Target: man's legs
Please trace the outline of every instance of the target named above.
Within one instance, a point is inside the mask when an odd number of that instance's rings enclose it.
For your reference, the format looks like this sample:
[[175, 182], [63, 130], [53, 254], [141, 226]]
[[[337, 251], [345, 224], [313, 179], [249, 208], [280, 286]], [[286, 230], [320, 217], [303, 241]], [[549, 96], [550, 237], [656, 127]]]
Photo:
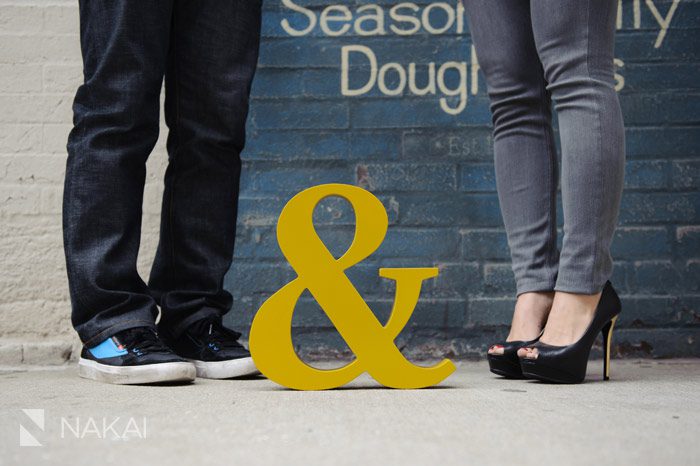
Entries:
[[241, 165], [240, 154], [244, 146], [250, 87], [256, 67], [259, 47], [261, 4], [259, 0], [233, 0], [225, 2], [197, 2], [181, 0], [175, 2], [170, 50], [166, 73], [166, 120], [170, 130], [168, 141], [169, 163], [166, 176], [161, 225], [161, 237], [148, 286], [162, 308], [160, 327], [176, 338], [192, 323], [207, 317], [219, 317], [227, 312], [232, 304], [231, 295], [223, 289], [223, 279], [231, 264], [235, 237], [239, 180]]
[[64, 199], [64, 241], [73, 311], [72, 321], [83, 343], [96, 344], [122, 330], [135, 327], [154, 326], [156, 304], [136, 270], [140, 236], [143, 192], [146, 172], [145, 162], [158, 138], [159, 116], [159, 99], [169, 43], [172, 9], [170, 1], [115, 1], [80, 0], [81, 43], [84, 65], [84, 83], [78, 90], [74, 105], [74, 128], [69, 137]]

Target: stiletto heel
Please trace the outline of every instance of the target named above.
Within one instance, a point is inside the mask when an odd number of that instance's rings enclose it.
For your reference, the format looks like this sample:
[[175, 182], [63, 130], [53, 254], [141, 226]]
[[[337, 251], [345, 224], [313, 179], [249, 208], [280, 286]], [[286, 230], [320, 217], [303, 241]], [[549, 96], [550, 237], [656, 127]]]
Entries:
[[602, 293], [592, 321], [586, 331], [578, 341], [568, 346], [556, 346], [548, 345], [540, 341], [527, 347], [537, 349], [537, 358], [519, 358], [523, 376], [554, 383], [581, 383], [585, 378], [588, 359], [590, 351], [598, 333], [602, 332], [604, 340], [604, 379], [609, 380], [609, 363], [612, 334], [614, 324], [621, 310], [621, 304], [618, 296], [610, 282], [607, 282]]
[[603, 341], [604, 357], [603, 361], [604, 369], [604, 380], [609, 380], [610, 357], [612, 334], [615, 324], [619, 316], [615, 316], [612, 320], [603, 327], [602, 331]]

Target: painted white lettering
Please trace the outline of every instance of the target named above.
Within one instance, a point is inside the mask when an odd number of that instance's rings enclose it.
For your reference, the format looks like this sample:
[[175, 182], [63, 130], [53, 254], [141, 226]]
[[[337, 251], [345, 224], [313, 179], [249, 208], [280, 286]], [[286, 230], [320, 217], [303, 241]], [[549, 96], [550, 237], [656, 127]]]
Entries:
[[428, 76], [427, 85], [420, 89], [417, 84], [416, 71], [416, 64], [414, 63], [409, 64], [408, 79], [409, 90], [415, 95], [422, 96], [429, 94], [436, 94], [436, 67], [434, 61], [428, 64]]
[[[357, 13], [361, 13], [372, 10], [375, 13], [366, 14], [359, 16], [355, 22], [354, 29], [357, 34], [362, 36], [385, 35], [386, 33], [384, 17], [384, 10], [376, 4], [369, 4], [361, 6], [357, 9]], [[374, 24], [374, 28], [370, 29], [364, 29], [363, 24], [368, 22]]]
[[[440, 98], [440, 106], [447, 114], [456, 115], [460, 113], [466, 108], [468, 95], [467, 90], [467, 64], [464, 62], [457, 62], [451, 61], [445, 63], [438, 69], [437, 80], [438, 87], [443, 94], [447, 96], [459, 96], [460, 98], [457, 107], [453, 108], [450, 107], [446, 98]], [[448, 87], [445, 81], [445, 73], [451, 69], [456, 70], [459, 74], [458, 86], [452, 89]]]
[[[449, 4], [442, 2], [437, 2], [429, 5], [423, 10], [422, 19], [424, 29], [431, 34], [437, 35], [438, 34], [442, 34], [448, 31], [453, 25], [455, 21], [455, 11]], [[447, 19], [445, 23], [442, 27], [435, 27], [431, 24], [430, 15], [434, 8], [438, 8], [444, 10], [447, 16]]]
[[[345, 5], [336, 5], [334, 6], [330, 6], [323, 10], [320, 17], [320, 28], [327, 36], [340, 36], [344, 34], [349, 30], [351, 26], [349, 23], [352, 19], [352, 13]], [[339, 29], [332, 29], [329, 23], [338, 23], [341, 22], [346, 22]]]
[[[368, 47], [359, 45], [346, 45], [341, 48], [341, 94], [345, 96], [356, 96], [364, 94], [371, 90], [375, 83], [377, 78], [377, 61], [376, 56], [372, 50]], [[370, 77], [366, 84], [359, 88], [355, 89], [350, 89], [349, 81], [350, 57], [350, 52], [363, 53], [369, 62], [370, 68]]]
[[624, 62], [620, 59], [614, 58], [614, 64], [616, 69], [615, 71], [614, 78], [616, 83], [615, 86], [615, 90], [618, 92], [624, 88], [625, 82], [624, 77], [616, 71], [619, 68], [624, 68]]
[[414, 16], [400, 13], [398, 12], [403, 9], [408, 9], [415, 12], [419, 11], [419, 7], [414, 3], [407, 2], [403, 3], [399, 3], [390, 9], [390, 17], [393, 22], [402, 23], [408, 23], [412, 25], [412, 27], [406, 29], [400, 28], [396, 25], [392, 24], [390, 26], [391, 31], [398, 35], [412, 35], [417, 33], [421, 27], [421, 23], [419, 19]]
[[[378, 79], [378, 89], [384, 94], [388, 96], [397, 96], [402, 94], [406, 85], [406, 72], [402, 66], [397, 63], [388, 63], [380, 67]], [[390, 89], [386, 84], [386, 75], [390, 70], [394, 70], [398, 74], [399, 82], [395, 89]]]
[[660, 30], [654, 45], [655, 48], [659, 48], [662, 44], [674, 14], [678, 6], [679, 0], [674, 0], [669, 9], [664, 19], [652, 0], [646, 0], [646, 5], [650, 10], [660, 27]]
[[294, 29], [286, 18], [281, 21], [281, 25], [285, 32], [291, 36], [295, 36], [295, 37], [307, 35], [313, 30], [316, 25], [317, 19], [315, 14], [310, 10], [294, 4], [292, 0], [282, 0], [282, 4], [293, 11], [301, 13], [307, 17], [309, 22], [307, 27], [301, 30]]
[[480, 69], [476, 52], [474, 45], [472, 45], [471, 48], [471, 91], [472, 95], [476, 95], [478, 92], [479, 81], [479, 77], [478, 73]]

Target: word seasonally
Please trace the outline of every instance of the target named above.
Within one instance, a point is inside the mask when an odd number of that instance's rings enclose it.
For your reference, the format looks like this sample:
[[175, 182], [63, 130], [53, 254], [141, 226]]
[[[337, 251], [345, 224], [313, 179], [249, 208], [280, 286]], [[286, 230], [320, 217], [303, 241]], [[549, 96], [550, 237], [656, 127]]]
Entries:
[[[391, 6], [374, 4], [354, 5], [332, 4], [320, 9], [311, 9], [288, 0], [281, 0], [281, 5], [290, 12], [290, 17], [282, 19], [280, 24], [285, 33], [293, 37], [322, 34], [329, 37], [349, 36], [359, 39], [366, 37], [394, 35], [399, 36], [426, 35], [428, 41], [430, 36], [465, 34], [468, 30], [464, 7], [460, 1], [423, 3], [403, 2]], [[388, 62], [380, 65], [376, 52], [368, 46], [356, 43], [342, 46], [340, 52], [340, 88], [342, 96], [355, 97], [364, 95], [376, 89], [385, 96], [401, 96], [407, 92], [417, 96], [440, 95], [439, 106], [447, 114], [458, 115], [466, 109], [469, 94], [476, 95], [479, 90], [479, 65], [473, 46], [467, 61], [448, 61], [439, 65], [433, 62], [423, 64], [411, 63]], [[617, 29], [630, 22], [633, 29], [642, 29], [642, 15], [649, 15], [660, 27], [652, 47], [661, 48], [680, 0], [665, 1], [657, 0], [634, 0], [624, 4], [618, 0]], [[624, 88], [624, 77], [616, 72], [616, 90]], [[367, 70], [360, 79], [354, 75], [351, 80], [351, 70]], [[623, 60], [616, 58], [615, 63], [618, 71], [625, 66]], [[663, 13], [655, 3], [663, 4], [668, 9]]]

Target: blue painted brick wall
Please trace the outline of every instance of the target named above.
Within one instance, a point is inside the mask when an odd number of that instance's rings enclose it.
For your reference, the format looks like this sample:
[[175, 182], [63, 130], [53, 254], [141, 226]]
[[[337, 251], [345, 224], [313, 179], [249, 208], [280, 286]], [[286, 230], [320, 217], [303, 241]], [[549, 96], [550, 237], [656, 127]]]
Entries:
[[[390, 228], [385, 243], [373, 256], [347, 273], [381, 319], [388, 317], [393, 295], [391, 284], [376, 275], [380, 266], [439, 266], [440, 276], [425, 283], [420, 303], [397, 343], [412, 357], [476, 357], [483, 354], [487, 344], [506, 335], [513, 305], [514, 283], [495, 188], [488, 106], [482, 73], [474, 83], [469, 30], [458, 32], [456, 24], [443, 34], [431, 34], [424, 29], [402, 37], [388, 30], [386, 35], [359, 36], [353, 29], [340, 37], [330, 37], [317, 25], [306, 35], [292, 36], [283, 28], [283, 20], [297, 31], [310, 25], [307, 17], [276, 0], [264, 1], [263, 36], [259, 69], [254, 85], [244, 162], [235, 262], [225, 282], [235, 298], [235, 308], [227, 317], [229, 324], [247, 331], [257, 307], [269, 296], [295, 276], [276, 246], [275, 222], [284, 204], [294, 193], [316, 184], [332, 182], [356, 184], [372, 191], [382, 200], [389, 214]], [[700, 356], [700, 18], [700, 1], [656, 0], [652, 2], [625, 0], [621, 1], [616, 52], [619, 90], [627, 127], [627, 176], [619, 227], [614, 240], [616, 267], [613, 280], [623, 297], [624, 309], [615, 342], [618, 354], [631, 357]], [[390, 61], [405, 67], [416, 62], [418, 85], [426, 85], [428, 63], [467, 62], [467, 107], [457, 115], [446, 113], [439, 105], [440, 95], [415, 96], [407, 87], [400, 96], [385, 95], [376, 86], [361, 96], [341, 95], [341, 49], [352, 44], [368, 47], [376, 55], [379, 68]], [[307, 293], [297, 305], [293, 333], [301, 354], [314, 359], [349, 355], [349, 351], [323, 312]], [[354, 215], [346, 203], [331, 198], [316, 209], [318, 232], [335, 254], [341, 254], [352, 240]], [[347, 1], [296, 0], [292, 3], [310, 9], [317, 19], [329, 5], [346, 5], [356, 19], [357, 8], [369, 2]], [[361, 87], [371, 73], [367, 61], [351, 54], [347, 80], [353, 88]], [[435, 29], [450, 17], [440, 6], [433, 6], [428, 19]], [[400, 84], [396, 71], [384, 75], [389, 90]], [[456, 87], [458, 74], [453, 70], [445, 75], [447, 86]], [[385, 14], [400, 1], [376, 1]], [[432, 2], [416, 1], [420, 15]], [[453, 109], [459, 101], [453, 97], [446, 101]], [[456, 1], [447, 2], [457, 12]], [[669, 23], [662, 29], [659, 18]]]

